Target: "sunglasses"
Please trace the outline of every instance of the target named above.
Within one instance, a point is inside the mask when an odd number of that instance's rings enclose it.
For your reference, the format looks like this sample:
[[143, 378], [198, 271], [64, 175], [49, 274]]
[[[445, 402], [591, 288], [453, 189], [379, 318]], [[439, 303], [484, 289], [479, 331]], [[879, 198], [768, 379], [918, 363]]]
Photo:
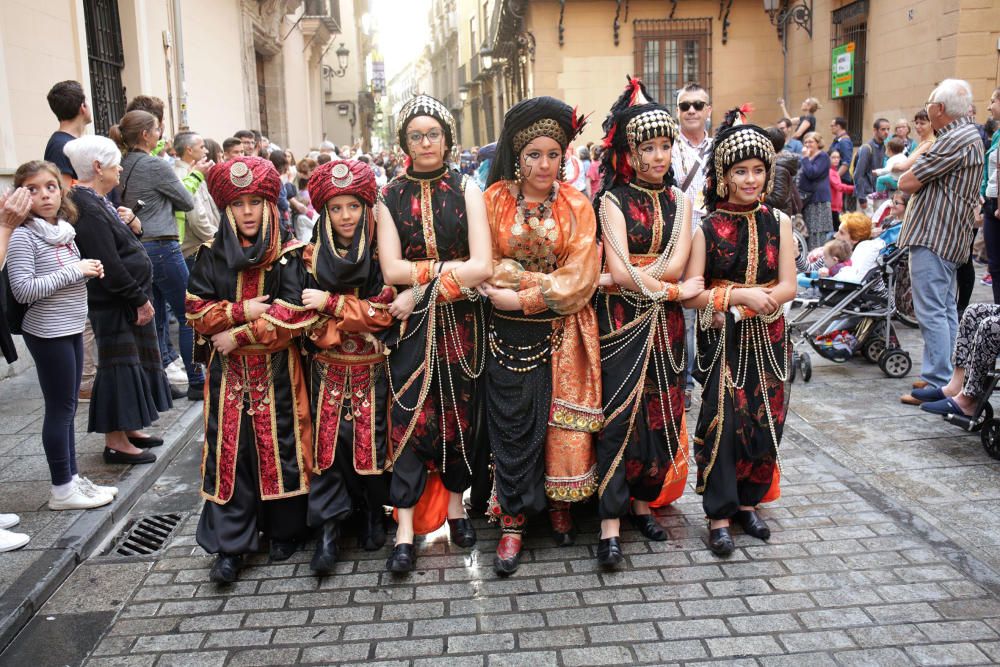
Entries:
[[706, 107], [708, 103], [703, 101], [698, 100], [700, 101], [688, 102], [687, 101], [678, 103], [678, 107], [681, 112], [686, 112], [693, 107], [697, 111], [702, 111]]

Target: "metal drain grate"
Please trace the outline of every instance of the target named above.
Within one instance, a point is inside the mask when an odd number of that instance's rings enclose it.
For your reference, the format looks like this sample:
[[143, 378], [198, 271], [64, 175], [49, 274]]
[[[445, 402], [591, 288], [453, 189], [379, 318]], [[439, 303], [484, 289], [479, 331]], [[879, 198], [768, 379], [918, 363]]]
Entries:
[[183, 519], [183, 515], [178, 513], [170, 513], [146, 516], [137, 521], [117, 541], [112, 553], [121, 556], [144, 556], [153, 554], [161, 550]]

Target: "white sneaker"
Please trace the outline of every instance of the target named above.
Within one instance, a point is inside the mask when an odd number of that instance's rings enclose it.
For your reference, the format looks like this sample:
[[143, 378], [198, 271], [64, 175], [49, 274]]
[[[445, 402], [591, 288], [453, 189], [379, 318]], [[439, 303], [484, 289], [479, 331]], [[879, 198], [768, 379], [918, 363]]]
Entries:
[[87, 509], [99, 507], [111, 503], [113, 499], [111, 495], [100, 492], [95, 489], [88, 488], [75, 483], [71, 488], [71, 492], [65, 498], [58, 498], [51, 494], [48, 504], [49, 510], [64, 510]]
[[182, 361], [179, 357], [164, 369], [166, 373], [168, 381], [171, 385], [187, 385], [188, 381], [188, 377]]
[[4, 529], [8, 529], [13, 527], [17, 525], [20, 521], [19, 515], [14, 514], [0, 514], [0, 530]]
[[4, 529], [0, 529], [0, 552], [12, 551], [22, 548], [30, 541], [30, 537], [25, 534], [11, 532]]
[[91, 490], [111, 496], [113, 498], [117, 496], [118, 492], [118, 488], [114, 486], [107, 486], [97, 485], [87, 478], [80, 476], [75, 480], [75, 484], [80, 487]]

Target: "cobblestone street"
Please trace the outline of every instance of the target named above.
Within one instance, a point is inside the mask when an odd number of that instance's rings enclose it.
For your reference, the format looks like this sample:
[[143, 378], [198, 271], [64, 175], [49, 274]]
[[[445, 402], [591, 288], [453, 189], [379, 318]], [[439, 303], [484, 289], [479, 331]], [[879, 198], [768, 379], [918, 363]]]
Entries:
[[[383, 569], [388, 547], [377, 553], [363, 552], [344, 541], [337, 575], [319, 580], [308, 570], [309, 548], [278, 565], [259, 555], [234, 586], [224, 590], [206, 580], [211, 559], [194, 544], [195, 510], [163, 552], [151, 562], [95, 558], [81, 566], [38, 616], [58, 621], [60, 614], [94, 613], [101, 623], [85, 665], [283, 665], [287, 664], [514, 665], [668, 664], [713, 661], [729, 664], [798, 665], [990, 664], [1000, 661], [1000, 560], [994, 551], [1000, 537], [994, 513], [1000, 496], [1000, 466], [986, 456], [976, 437], [897, 401], [912, 379], [891, 380], [860, 359], [841, 366], [817, 362], [811, 384], [796, 383], [783, 448], [782, 498], [762, 512], [776, 530], [768, 545], [737, 533], [737, 553], [723, 561], [707, 552], [705, 520], [693, 489], [659, 517], [671, 534], [667, 543], [645, 542], [630, 528], [624, 533], [627, 562], [621, 572], [601, 572], [596, 565], [597, 521], [582, 521], [576, 547], [553, 548], [545, 525], [532, 526], [523, 565], [512, 579], [497, 579], [491, 564], [498, 531], [477, 520], [480, 540], [471, 553], [451, 546], [443, 533], [422, 543], [416, 573], [395, 581]], [[173, 479], [170, 468], [153, 492], [180, 494], [194, 510], [192, 480]], [[919, 361], [919, 335], [902, 329], [903, 345]], [[195, 445], [189, 446], [187, 467], [196, 471]], [[84, 602], [70, 603], [83, 590], [94, 591]]]
[[584, 667], [589, 666], [884, 667], [1000, 664], [1000, 281], [1000, 72], [1000, 0], [115, 0], [0, 0], [0, 667]]

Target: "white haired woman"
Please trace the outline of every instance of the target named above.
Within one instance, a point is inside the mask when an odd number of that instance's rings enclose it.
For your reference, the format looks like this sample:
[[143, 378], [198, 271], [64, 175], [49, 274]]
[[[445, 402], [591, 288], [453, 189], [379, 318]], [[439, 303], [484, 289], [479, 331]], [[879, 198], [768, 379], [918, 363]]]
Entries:
[[152, 264], [143, 246], [128, 224], [141, 225], [131, 210], [114, 208], [105, 196], [119, 183], [121, 154], [114, 142], [104, 137], [89, 135], [68, 142], [64, 149], [80, 179], [73, 189], [73, 199], [79, 210], [76, 241], [83, 257], [100, 260], [105, 270], [105, 277], [87, 282], [89, 312], [97, 343], [98, 361], [90, 407], [88, 431], [105, 433], [104, 462], [119, 464], [153, 463], [157, 457], [146, 449], [163, 443], [161, 439], [149, 436], [141, 431], [158, 419], [159, 413], [172, 407], [169, 385], [161, 363], [156, 332], [153, 322], [152, 287]]

